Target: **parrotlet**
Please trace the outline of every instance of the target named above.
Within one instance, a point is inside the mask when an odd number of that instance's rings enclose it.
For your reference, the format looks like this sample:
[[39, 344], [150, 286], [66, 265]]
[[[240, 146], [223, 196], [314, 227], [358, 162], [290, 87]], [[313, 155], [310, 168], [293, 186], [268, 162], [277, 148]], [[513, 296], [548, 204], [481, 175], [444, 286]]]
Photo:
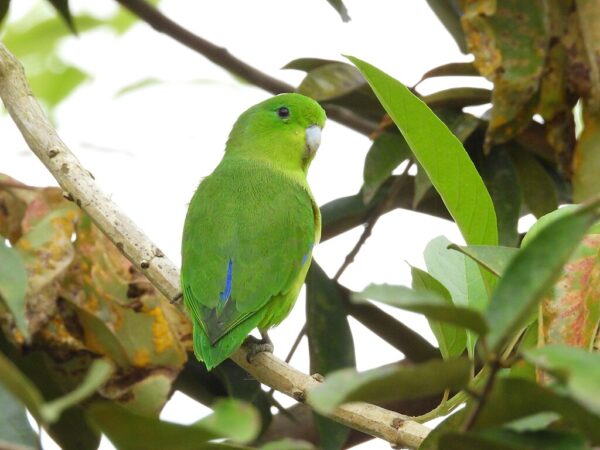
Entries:
[[307, 182], [307, 172], [319, 145], [326, 115], [319, 104], [306, 96], [290, 93], [275, 96], [252, 107], [241, 114], [230, 133], [223, 158], [212, 174], [202, 180], [190, 202], [185, 221], [182, 242], [181, 286], [184, 303], [193, 321], [193, 342], [195, 355], [210, 370], [226, 359], [244, 343], [253, 329], [258, 328], [263, 339], [253, 344], [257, 352], [269, 347], [267, 329], [277, 325], [288, 315], [296, 300], [311, 262], [313, 248], [319, 240], [321, 223], [319, 210]]

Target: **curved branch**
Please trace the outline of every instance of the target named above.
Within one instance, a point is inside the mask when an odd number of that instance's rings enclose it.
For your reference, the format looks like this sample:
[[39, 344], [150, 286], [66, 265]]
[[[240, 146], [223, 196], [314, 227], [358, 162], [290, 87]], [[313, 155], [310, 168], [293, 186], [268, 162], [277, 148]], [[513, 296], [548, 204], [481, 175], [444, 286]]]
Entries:
[[[178, 42], [202, 55], [215, 64], [225, 69], [252, 84], [274, 94], [297, 91], [295, 87], [262, 72], [231, 54], [226, 48], [220, 47], [193, 33], [163, 14], [152, 5], [143, 0], [115, 0], [120, 4], [149, 25], [158, 32], [166, 34]], [[328, 117], [358, 132], [368, 135], [377, 129], [377, 124], [363, 118], [344, 108], [333, 105], [324, 105]]]
[[[67, 196], [86, 212], [107, 237], [115, 244], [132, 263], [146, 275], [153, 285], [169, 298], [173, 298], [179, 291], [179, 274], [176, 267], [149, 239], [112, 201], [109, 196], [100, 190], [90, 172], [86, 170], [61, 139], [35, 99], [27, 82], [22, 64], [0, 43], [0, 97], [30, 148], [53, 175]], [[395, 445], [416, 448], [424, 439], [429, 429], [406, 416], [372, 405], [358, 402], [343, 405], [335, 410], [330, 417], [338, 422], [376, 437], [384, 439]], [[240, 349], [231, 358], [261, 382], [300, 401], [304, 399], [308, 390], [320, 382], [315, 378], [300, 372], [271, 354], [261, 353], [254, 358], [252, 363], [247, 363], [245, 349]]]

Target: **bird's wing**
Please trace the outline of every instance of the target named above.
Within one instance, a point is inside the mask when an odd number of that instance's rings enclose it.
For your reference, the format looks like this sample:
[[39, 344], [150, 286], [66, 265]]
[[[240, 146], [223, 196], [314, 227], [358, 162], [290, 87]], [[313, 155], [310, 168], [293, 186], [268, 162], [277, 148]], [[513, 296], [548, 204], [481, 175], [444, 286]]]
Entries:
[[285, 174], [258, 163], [232, 161], [222, 163], [216, 171], [202, 182], [190, 204], [184, 230], [182, 257], [182, 285], [185, 303], [213, 344], [242, 321], [256, 312], [273, 296], [286, 293], [292, 286], [296, 277], [309, 257], [316, 238], [318, 223], [318, 211], [308, 190], [300, 183], [289, 178]]

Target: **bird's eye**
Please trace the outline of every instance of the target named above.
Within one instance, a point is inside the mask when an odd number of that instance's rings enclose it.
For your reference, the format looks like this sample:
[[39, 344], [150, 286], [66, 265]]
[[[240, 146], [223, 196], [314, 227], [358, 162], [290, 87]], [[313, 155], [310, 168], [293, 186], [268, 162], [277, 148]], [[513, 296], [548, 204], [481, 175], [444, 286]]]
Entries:
[[289, 117], [290, 113], [289, 109], [286, 107], [280, 107], [277, 111], [278, 116], [281, 118], [285, 118]]

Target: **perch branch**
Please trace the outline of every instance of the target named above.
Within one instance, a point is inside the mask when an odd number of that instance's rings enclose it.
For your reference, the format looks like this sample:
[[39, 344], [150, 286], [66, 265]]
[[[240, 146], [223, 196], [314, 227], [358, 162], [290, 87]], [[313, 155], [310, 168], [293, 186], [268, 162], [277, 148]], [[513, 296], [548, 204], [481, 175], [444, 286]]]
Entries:
[[[115, 0], [120, 4], [157, 31], [166, 35], [183, 45], [202, 55], [212, 62], [250, 83], [271, 93], [276, 94], [296, 91], [296, 88], [257, 69], [231, 54], [226, 48], [220, 47], [193, 33], [166, 16], [152, 5], [143, 0]], [[325, 109], [329, 118], [363, 134], [370, 135], [378, 125], [355, 114], [350, 110], [333, 105], [326, 105]]]
[[[20, 62], [0, 42], [0, 97], [30, 148], [53, 175], [68, 197], [87, 213], [96, 224], [137, 268], [145, 274], [154, 286], [169, 298], [173, 298], [179, 290], [179, 275], [176, 267], [112, 201], [109, 196], [100, 190], [90, 172], [84, 168], [75, 156], [60, 138], [33, 95]], [[395, 445], [416, 448], [424, 439], [430, 429], [405, 416], [367, 403], [349, 403], [338, 408], [329, 416], [338, 422], [376, 437], [382, 438]], [[233, 360], [261, 382], [300, 401], [304, 399], [308, 390], [319, 383], [316, 379], [298, 371], [271, 354], [260, 353], [249, 365], [244, 349], [240, 349], [232, 356]]]

